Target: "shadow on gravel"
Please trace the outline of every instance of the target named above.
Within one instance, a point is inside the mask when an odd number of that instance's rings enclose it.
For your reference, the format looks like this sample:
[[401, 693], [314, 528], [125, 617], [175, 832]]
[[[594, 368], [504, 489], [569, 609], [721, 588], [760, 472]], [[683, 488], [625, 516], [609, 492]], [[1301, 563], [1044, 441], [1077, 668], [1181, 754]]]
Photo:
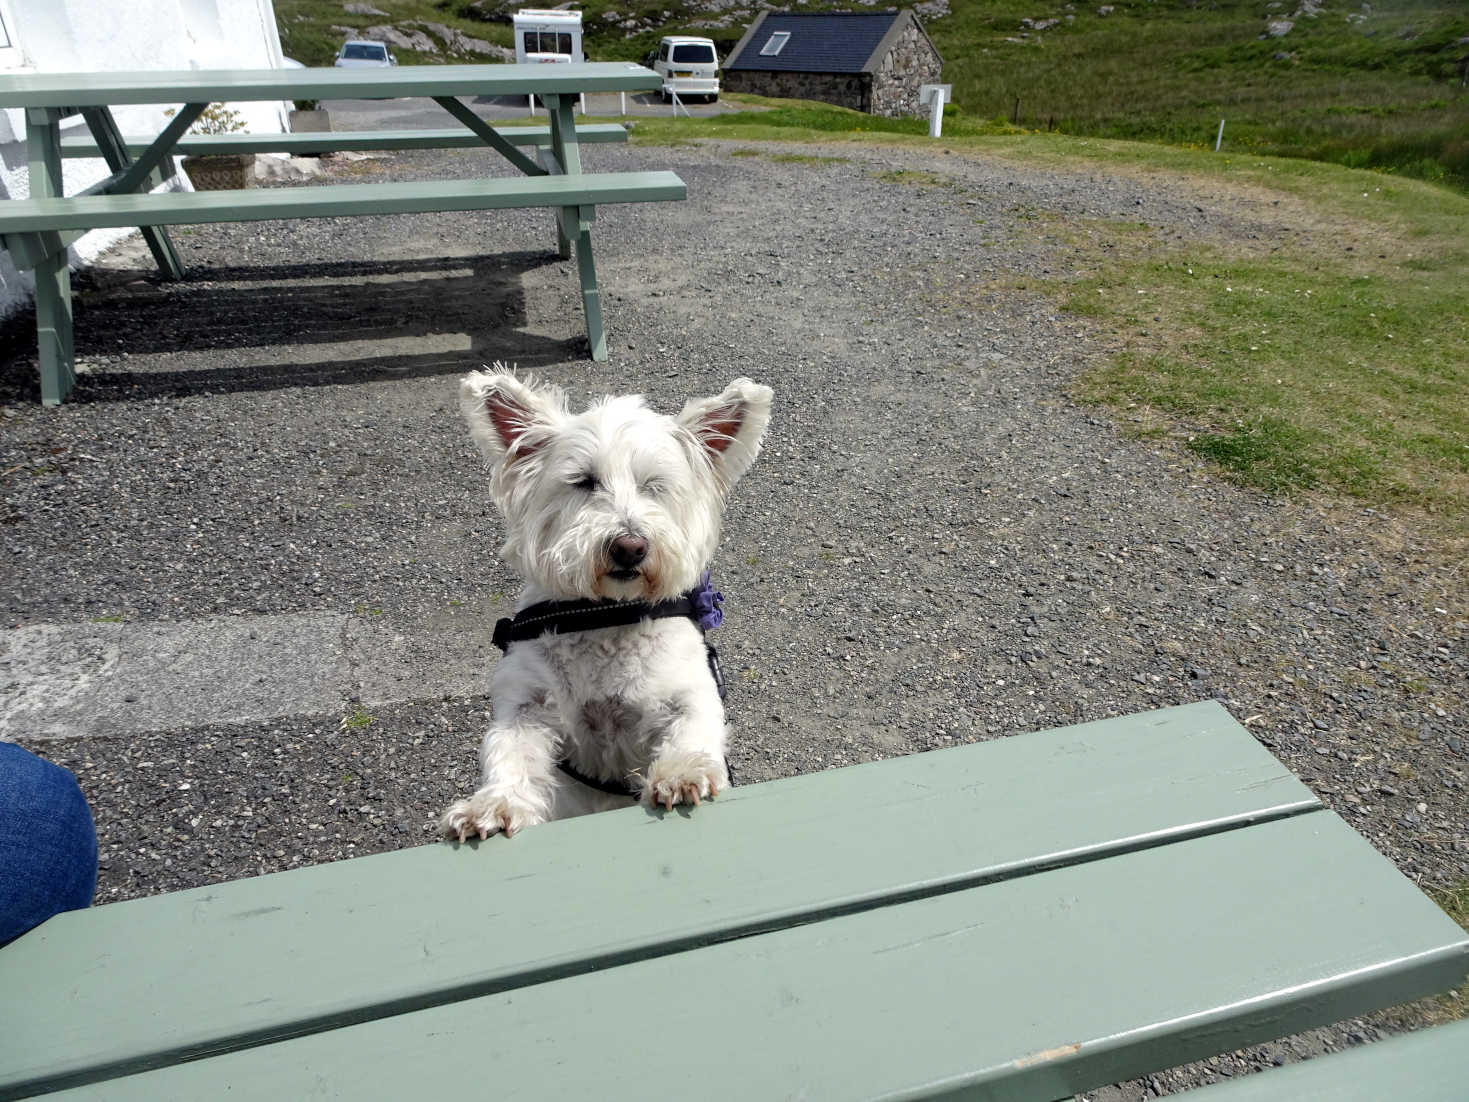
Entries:
[[[461, 373], [499, 358], [534, 367], [588, 356], [584, 333], [564, 340], [526, 331], [524, 276], [544, 266], [562, 263], [553, 252], [523, 252], [483, 256], [218, 267], [191, 266], [180, 283], [158, 282], [154, 270], [93, 269], [75, 278], [77, 360], [83, 369], [69, 402], [131, 401], [199, 394], [322, 386]], [[33, 310], [9, 319], [0, 335], [0, 403], [32, 403], [39, 400]]]

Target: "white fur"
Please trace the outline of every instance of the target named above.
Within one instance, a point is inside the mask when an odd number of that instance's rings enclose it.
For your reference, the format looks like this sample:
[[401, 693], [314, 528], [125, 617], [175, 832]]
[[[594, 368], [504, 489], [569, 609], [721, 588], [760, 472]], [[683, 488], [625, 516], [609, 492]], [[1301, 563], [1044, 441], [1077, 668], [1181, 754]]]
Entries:
[[[517, 377], [496, 363], [494, 372], [475, 372], [462, 380], [460, 404], [474, 440], [490, 466], [492, 495], [508, 526], [502, 557], [526, 580], [517, 608], [547, 600], [586, 598], [670, 600], [696, 585], [716, 549], [726, 495], [757, 457], [770, 414], [772, 390], [740, 378], [717, 396], [688, 402], [677, 419], [655, 413], [637, 396], [610, 397], [572, 415], [560, 390]], [[472, 797], [453, 803], [440, 822], [446, 838], [515, 831], [544, 821], [632, 803], [573, 781], [554, 766], [563, 756], [588, 777], [630, 781], [647, 804], [697, 803], [727, 786], [725, 718], [698, 627], [685, 618], [664, 619], [516, 642], [495, 667], [490, 684], [494, 716], [481, 748], [482, 784]], [[645, 541], [646, 557], [631, 574], [612, 559], [614, 541], [621, 538]]]

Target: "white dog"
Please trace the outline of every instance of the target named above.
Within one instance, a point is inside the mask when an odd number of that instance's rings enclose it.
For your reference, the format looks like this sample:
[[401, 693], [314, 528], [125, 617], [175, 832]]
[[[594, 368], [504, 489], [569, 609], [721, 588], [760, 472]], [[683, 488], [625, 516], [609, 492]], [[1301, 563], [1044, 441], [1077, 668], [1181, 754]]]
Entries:
[[469, 798], [455, 802], [441, 818], [442, 834], [460, 841], [582, 813], [642, 802], [667, 808], [709, 797], [730, 784], [725, 760], [726, 732], [717, 663], [702, 633], [719, 622], [718, 597], [708, 586], [707, 567], [717, 544], [726, 495], [757, 457], [770, 414], [772, 389], [740, 378], [715, 397], [689, 401], [677, 418], [656, 414], [637, 396], [610, 397], [573, 416], [560, 389], [521, 380], [496, 363], [494, 372], [473, 372], [461, 384], [461, 409], [491, 470], [491, 492], [509, 530], [501, 555], [525, 580], [515, 619], [498, 624], [495, 642], [506, 650], [491, 677], [493, 720], [481, 747], [482, 786]]

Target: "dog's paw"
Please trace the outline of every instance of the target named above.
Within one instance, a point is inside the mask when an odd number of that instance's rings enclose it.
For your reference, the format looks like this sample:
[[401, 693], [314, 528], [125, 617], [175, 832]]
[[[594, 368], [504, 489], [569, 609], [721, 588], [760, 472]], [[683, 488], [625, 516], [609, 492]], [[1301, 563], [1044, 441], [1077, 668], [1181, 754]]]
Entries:
[[644, 804], [661, 806], [668, 810], [677, 804], [691, 803], [697, 805], [704, 798], [714, 796], [729, 783], [724, 763], [700, 751], [664, 755], [652, 763], [640, 797]]
[[477, 836], [482, 840], [497, 832], [512, 836], [521, 829], [545, 821], [545, 816], [526, 803], [510, 797], [491, 794], [482, 789], [469, 798], [457, 801], [446, 811], [440, 822], [441, 835], [446, 839], [464, 842], [471, 836]]

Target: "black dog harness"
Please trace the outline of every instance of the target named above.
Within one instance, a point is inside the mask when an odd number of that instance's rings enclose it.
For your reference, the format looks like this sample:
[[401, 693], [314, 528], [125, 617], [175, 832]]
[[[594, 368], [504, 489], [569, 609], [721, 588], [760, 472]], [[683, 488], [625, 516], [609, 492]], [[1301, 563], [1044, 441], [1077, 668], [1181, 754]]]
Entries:
[[[564, 634], [633, 624], [646, 620], [677, 617], [692, 619], [704, 634], [722, 623], [722, 594], [712, 589], [707, 572], [697, 586], [676, 599], [659, 602], [584, 599], [539, 602], [497, 622], [492, 638], [495, 646], [506, 653], [513, 643], [533, 639], [548, 633]], [[555, 763], [562, 772], [581, 783], [610, 794], [636, 798], [640, 793], [624, 782], [603, 780], [585, 775], [564, 758]], [[716, 649], [705, 638], [708, 665], [721, 701], [726, 698], [727, 688]]]

